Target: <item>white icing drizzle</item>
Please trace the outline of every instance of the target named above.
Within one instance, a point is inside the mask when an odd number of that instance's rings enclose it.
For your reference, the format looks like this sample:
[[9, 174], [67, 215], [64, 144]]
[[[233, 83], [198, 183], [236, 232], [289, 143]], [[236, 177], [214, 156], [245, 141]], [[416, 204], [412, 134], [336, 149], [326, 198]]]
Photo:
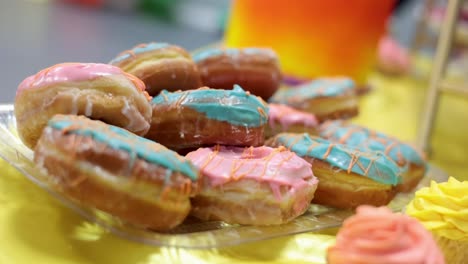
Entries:
[[135, 107], [134, 105], [130, 105], [127, 98], [124, 98], [124, 106], [121, 111], [121, 112], [129, 121], [126, 127], [124, 128], [130, 131], [144, 131], [148, 129], [150, 125], [149, 124]]
[[70, 94], [72, 94], [72, 109], [70, 114], [75, 115], [79, 114], [78, 113], [78, 101], [79, 93], [74, 92]]
[[90, 100], [89, 96], [86, 96], [86, 102], [85, 111], [85, 115], [89, 117], [90, 116], [92, 115], [93, 105], [92, 100]]

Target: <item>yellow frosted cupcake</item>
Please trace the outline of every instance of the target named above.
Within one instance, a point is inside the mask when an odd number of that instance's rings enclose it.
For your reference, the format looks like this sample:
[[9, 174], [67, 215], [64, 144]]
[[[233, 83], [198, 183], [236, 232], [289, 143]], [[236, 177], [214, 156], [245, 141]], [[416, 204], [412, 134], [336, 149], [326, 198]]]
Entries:
[[423, 225], [433, 233], [440, 247], [444, 252], [447, 263], [454, 264], [460, 264], [467, 263], [468, 259], [468, 181], [461, 182], [452, 177], [447, 182], [441, 183], [431, 182], [430, 187], [423, 188], [416, 192], [414, 200], [408, 206], [406, 210], [407, 214], [421, 221]]

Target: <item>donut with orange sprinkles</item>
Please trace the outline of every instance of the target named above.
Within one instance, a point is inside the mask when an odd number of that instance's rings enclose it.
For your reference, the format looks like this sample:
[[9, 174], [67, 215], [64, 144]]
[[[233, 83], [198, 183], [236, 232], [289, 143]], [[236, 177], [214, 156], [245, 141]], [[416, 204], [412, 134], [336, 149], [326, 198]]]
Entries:
[[386, 205], [392, 200], [396, 193], [395, 187], [401, 180], [401, 171], [397, 164], [383, 153], [360, 149], [346, 146], [338, 143], [334, 143], [318, 137], [314, 137], [307, 134], [303, 134], [281, 133], [268, 140], [266, 144], [273, 147], [283, 146], [289, 149], [312, 164], [312, 168], [315, 176], [320, 180], [314, 200], [315, 203], [341, 208], [354, 208], [360, 205], [365, 204], [377, 206]]
[[34, 160], [38, 168], [43, 171], [47, 181], [53, 189], [67, 197], [83, 205], [109, 213], [134, 226], [160, 231], [168, 230], [180, 224], [186, 217], [191, 209], [190, 196], [196, 192], [199, 171], [192, 163], [183, 157], [159, 144], [133, 134], [124, 129], [106, 124], [100, 121], [91, 120], [83, 116], [63, 115], [56, 115], [49, 121], [36, 146], [34, 153]]

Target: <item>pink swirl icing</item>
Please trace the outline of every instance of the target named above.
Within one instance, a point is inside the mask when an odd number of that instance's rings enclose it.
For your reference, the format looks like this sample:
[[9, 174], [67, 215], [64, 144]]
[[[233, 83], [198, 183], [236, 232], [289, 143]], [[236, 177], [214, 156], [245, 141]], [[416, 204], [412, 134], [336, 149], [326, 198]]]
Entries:
[[285, 129], [294, 124], [301, 124], [307, 127], [315, 127], [318, 125], [318, 121], [315, 115], [306, 112], [300, 111], [285, 105], [277, 104], [269, 104], [269, 112], [268, 117], [270, 126], [272, 126], [276, 123], [280, 123], [284, 130]]
[[402, 214], [395, 214], [389, 209], [385, 207], [376, 208], [369, 206], [361, 206], [357, 208], [357, 214], [347, 219], [338, 233], [337, 238], [336, 245], [328, 249], [327, 263], [334, 264], [344, 263], [351, 264], [355, 263], [366, 264], [438, 264], [445, 263], [443, 256], [432, 236], [417, 220]]
[[141, 91], [145, 91], [145, 86], [143, 82], [134, 76], [124, 72], [119, 68], [111, 65], [96, 63], [61, 63], [42, 70], [36, 74], [29, 77], [22, 81], [18, 88], [17, 93], [18, 94], [25, 90], [60, 83], [78, 81], [84, 81], [93, 79], [104, 76], [117, 75], [123, 75], [130, 79], [137, 88]]
[[219, 186], [231, 181], [236, 181], [243, 178], [256, 180], [262, 182], [268, 182], [276, 198], [281, 200], [280, 186], [289, 186], [293, 192], [299, 189], [308, 188], [318, 184], [318, 180], [313, 174], [310, 164], [292, 152], [283, 147], [277, 148], [265, 147], [267, 146], [246, 148], [236, 147], [217, 146], [213, 148], [201, 148], [186, 155], [186, 158], [192, 161], [195, 166], [199, 167], [203, 175], [209, 179], [212, 186]]

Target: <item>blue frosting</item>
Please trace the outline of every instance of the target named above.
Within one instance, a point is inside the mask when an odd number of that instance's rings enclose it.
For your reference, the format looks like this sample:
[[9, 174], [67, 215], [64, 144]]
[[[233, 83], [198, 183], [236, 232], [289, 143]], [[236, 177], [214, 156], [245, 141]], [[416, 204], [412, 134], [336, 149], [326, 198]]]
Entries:
[[349, 147], [345, 145], [335, 144], [321, 138], [311, 137], [307, 134], [280, 134], [275, 139], [277, 143], [286, 147], [301, 157], [309, 157], [318, 159], [326, 162], [338, 168], [345, 170], [349, 169], [350, 164], [352, 164], [351, 171], [355, 173], [369, 178], [383, 184], [397, 185], [401, 179], [400, 175], [401, 171], [397, 164], [381, 152], [367, 151], [363, 152], [361, 149]]
[[421, 154], [413, 147], [394, 138], [389, 137], [382, 133], [370, 130], [360, 126], [340, 121], [330, 121], [321, 126], [320, 132], [320, 136], [328, 139], [332, 141], [340, 141], [340, 143], [358, 147], [366, 148], [377, 151], [382, 151], [391, 158], [391, 159], [400, 164], [404, 164], [408, 161], [415, 164], [422, 165], [426, 164]]
[[268, 115], [268, 107], [261, 99], [246, 92], [239, 86], [235, 85], [233, 90], [209, 89], [201, 89], [170, 93], [172, 92], [163, 91], [157, 96], [152, 99], [152, 104], [156, 105], [161, 104], [167, 104], [172, 105], [176, 103], [202, 113], [208, 118], [221, 121], [224, 121], [237, 126], [254, 127], [258, 127], [266, 124]]
[[192, 55], [192, 59], [196, 62], [199, 62], [208, 58], [215, 57], [224, 54], [230, 56], [236, 56], [240, 54], [241, 53], [250, 55], [261, 54], [267, 54], [271, 56], [275, 55], [273, 51], [269, 49], [261, 48], [245, 48], [241, 49], [237, 48], [213, 48], [211, 49], [206, 49], [196, 52]]
[[353, 90], [355, 85], [352, 79], [346, 78], [321, 78], [323, 79], [318, 79], [287, 89], [282, 89], [277, 91], [270, 100], [270, 102], [278, 103], [289, 104], [296, 102], [300, 102], [306, 100], [314, 99], [320, 97], [333, 97], [342, 95], [347, 93]]
[[130, 50], [130, 53], [126, 52], [127, 53], [123, 53], [115, 58], [109, 62], [109, 64], [113, 64], [118, 63], [131, 57], [131, 53], [138, 54], [147, 52], [168, 47], [170, 45], [166, 43], [158, 43], [152, 42], [145, 45], [139, 46], [137, 46]]
[[61, 130], [65, 130], [70, 133], [92, 138], [97, 141], [105, 144], [114, 149], [126, 152], [131, 155], [139, 158], [153, 164], [164, 167], [171, 171], [179, 172], [187, 176], [194, 182], [197, 178], [197, 170], [190, 162], [176, 153], [164, 147], [159, 144], [131, 133], [124, 129], [110, 125], [99, 124], [95, 121], [90, 120], [83, 117], [77, 118], [74, 116], [56, 116], [48, 122], [48, 126], [54, 129]]

